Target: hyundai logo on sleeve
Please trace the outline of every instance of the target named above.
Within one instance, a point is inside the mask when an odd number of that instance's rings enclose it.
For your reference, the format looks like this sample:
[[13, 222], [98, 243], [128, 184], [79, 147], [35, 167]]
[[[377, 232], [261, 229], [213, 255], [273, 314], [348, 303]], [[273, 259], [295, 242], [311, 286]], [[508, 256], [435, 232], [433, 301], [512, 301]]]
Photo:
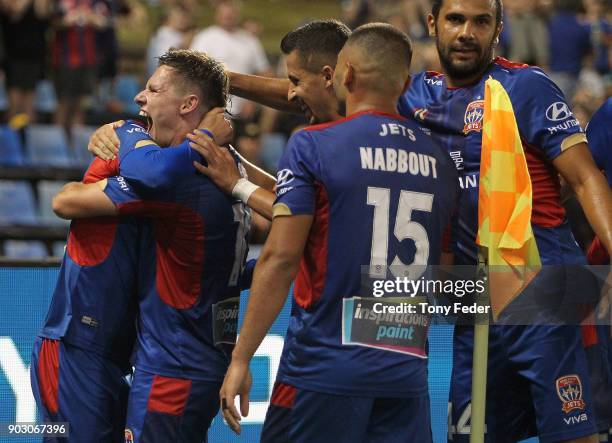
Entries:
[[277, 187], [282, 187], [288, 184], [294, 180], [294, 176], [293, 172], [289, 169], [284, 169], [277, 172]]
[[549, 106], [546, 112], [546, 116], [548, 120], [553, 121], [561, 121], [566, 119], [573, 115], [569, 108], [567, 104], [563, 102], [556, 102]]

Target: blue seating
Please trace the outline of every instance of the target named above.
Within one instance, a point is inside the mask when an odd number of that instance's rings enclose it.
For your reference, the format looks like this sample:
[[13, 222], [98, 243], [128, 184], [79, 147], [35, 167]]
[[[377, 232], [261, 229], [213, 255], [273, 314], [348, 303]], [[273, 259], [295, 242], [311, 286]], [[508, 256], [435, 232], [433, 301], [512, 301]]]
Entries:
[[25, 137], [27, 156], [29, 163], [35, 166], [49, 166], [68, 167], [72, 166], [72, 161], [69, 152], [69, 147], [65, 131], [60, 127], [55, 125], [37, 124], [33, 124], [26, 127]]
[[47, 250], [45, 246], [41, 241], [6, 240], [4, 243], [4, 255], [10, 258], [19, 259], [37, 259], [44, 258], [48, 256]]
[[35, 100], [34, 104], [35, 108], [38, 112], [47, 113], [51, 114], [55, 112], [57, 108], [57, 99], [54, 87], [50, 80], [42, 80], [37, 83], [35, 94]]
[[87, 167], [92, 161], [93, 157], [87, 149], [90, 137], [97, 128], [92, 126], [77, 125], [72, 128], [72, 147], [71, 151], [73, 163], [77, 166]]
[[123, 74], [118, 76], [115, 83], [114, 92], [115, 97], [124, 105], [124, 112], [134, 114], [138, 114], [139, 110], [139, 106], [134, 102], [134, 98], [142, 89], [137, 77], [132, 75]]
[[0, 79], [0, 110], [4, 111], [7, 110], [9, 105], [5, 82], [3, 78], [1, 81]]
[[66, 244], [66, 242], [62, 241], [57, 241], [53, 243], [52, 248], [52, 252], [54, 257], [63, 257], [65, 252]]
[[0, 165], [7, 166], [21, 166], [24, 162], [23, 150], [21, 140], [19, 134], [7, 125], [0, 125]]
[[283, 134], [277, 133], [270, 133], [268, 134], [262, 134], [260, 144], [261, 142], [261, 153], [260, 155], [262, 163], [265, 169], [269, 171], [276, 171], [281, 157], [284, 151], [287, 140]]
[[0, 180], [0, 225], [36, 225], [38, 220], [36, 210], [36, 204], [33, 190], [28, 182], [18, 181]]
[[54, 225], [67, 225], [71, 222], [68, 220], [62, 219], [56, 216], [52, 209], [52, 202], [53, 198], [63, 186], [65, 182], [50, 181], [44, 180], [39, 182], [37, 187], [38, 191], [38, 212], [40, 221], [45, 224]]

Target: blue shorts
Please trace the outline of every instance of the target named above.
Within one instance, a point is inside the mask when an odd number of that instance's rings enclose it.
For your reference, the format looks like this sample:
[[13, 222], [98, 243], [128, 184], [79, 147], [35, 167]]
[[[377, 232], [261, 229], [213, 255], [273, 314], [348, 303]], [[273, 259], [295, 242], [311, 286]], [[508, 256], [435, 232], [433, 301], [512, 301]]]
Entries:
[[[486, 414], [486, 441], [492, 443], [512, 443], [531, 436], [538, 435], [541, 443], [561, 441], [591, 435], [597, 432], [590, 378], [580, 330], [578, 326], [490, 326]], [[453, 348], [454, 352], [449, 411], [449, 442], [469, 442], [471, 415], [471, 397], [473, 338], [473, 326], [455, 328]]]
[[79, 442], [92, 441], [123, 442], [129, 387], [122, 370], [114, 363], [98, 354], [70, 345], [61, 341], [38, 338], [35, 342], [30, 370], [32, 390], [38, 407], [41, 412], [43, 421], [69, 423], [69, 438], [46, 438], [46, 442], [62, 441]]
[[591, 382], [597, 421], [597, 427], [600, 433], [607, 435], [612, 425], [612, 368], [609, 361], [610, 331], [609, 326], [605, 325], [596, 326], [592, 325], [582, 326], [582, 339], [587, 358]]
[[289, 385], [277, 382], [274, 388], [261, 435], [261, 443], [352, 443], [356, 442], [371, 443], [377, 442], [392, 443], [425, 443], [432, 442], [429, 399], [428, 395], [412, 398], [371, 398], [342, 396], [302, 390]]
[[207, 431], [219, 408], [219, 394], [221, 383], [215, 383], [167, 377], [136, 369], [130, 391], [125, 432], [125, 443], [138, 442], [142, 443], [153, 442], [187, 442], [200, 443], [207, 442]]

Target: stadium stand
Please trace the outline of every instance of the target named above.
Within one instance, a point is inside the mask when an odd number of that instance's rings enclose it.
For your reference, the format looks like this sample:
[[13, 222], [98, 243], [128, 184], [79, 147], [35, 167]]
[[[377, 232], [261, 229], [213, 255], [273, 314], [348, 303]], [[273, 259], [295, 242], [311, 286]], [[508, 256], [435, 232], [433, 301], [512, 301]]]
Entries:
[[262, 134], [261, 139], [261, 161], [265, 169], [272, 171], [276, 170], [279, 161], [283, 153], [287, 139], [282, 133], [269, 133], [267, 134]]
[[4, 255], [9, 258], [16, 259], [41, 259], [48, 256], [47, 249], [42, 241], [9, 240], [4, 242]]
[[55, 257], [63, 257], [65, 250], [66, 246], [66, 242], [61, 241], [59, 242], [54, 242], [52, 246], [52, 256]]
[[50, 80], [41, 80], [37, 85], [35, 96], [35, 109], [40, 113], [52, 114], [56, 111], [57, 107], [57, 99], [53, 85]]
[[75, 125], [72, 129], [72, 141], [70, 151], [72, 158], [73, 165], [76, 167], [82, 167], [84, 168], [88, 166], [92, 159], [91, 155], [87, 150], [87, 146], [91, 135], [92, 135], [96, 128], [92, 126], [80, 125]]
[[0, 125], [0, 165], [7, 166], [20, 166], [24, 164], [23, 148], [19, 134], [7, 125]]
[[38, 194], [38, 213], [40, 222], [44, 224], [57, 225], [69, 225], [69, 221], [57, 217], [52, 210], [52, 200], [54, 196], [61, 189], [65, 182], [43, 180], [39, 182], [37, 186]]
[[0, 225], [8, 226], [21, 225], [34, 225], [38, 222], [35, 196], [30, 184], [24, 181], [16, 181], [0, 180]]
[[72, 166], [72, 161], [69, 152], [69, 146], [67, 138], [62, 128], [54, 125], [36, 124], [28, 126], [25, 131], [26, 149], [28, 162], [32, 165], [41, 166], [51, 166], [68, 167]]

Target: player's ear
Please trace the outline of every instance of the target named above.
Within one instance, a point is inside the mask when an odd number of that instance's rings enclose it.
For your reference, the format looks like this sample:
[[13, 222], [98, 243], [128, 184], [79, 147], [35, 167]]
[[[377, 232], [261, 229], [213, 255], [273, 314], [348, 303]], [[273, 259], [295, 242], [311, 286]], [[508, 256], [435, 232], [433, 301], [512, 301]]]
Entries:
[[427, 19], [428, 33], [430, 37], [435, 37], [436, 35], [435, 17], [430, 13], [429, 15], [428, 13]]
[[181, 105], [180, 110], [180, 114], [186, 114], [195, 110], [199, 107], [200, 103], [200, 102], [199, 98], [195, 95], [194, 94], [190, 94], [184, 98], [183, 102]]
[[408, 75], [405, 81], [403, 88], [402, 94], [406, 92], [408, 89], [410, 85], [411, 81], [411, 77], [412, 76]]
[[344, 73], [343, 84], [345, 86], [348, 91], [352, 91], [354, 88], [353, 89], [355, 78], [355, 69], [353, 65], [349, 62], [346, 62], [346, 69]]
[[325, 83], [325, 88], [329, 88], [333, 87], [334, 68], [328, 65], [325, 65], [321, 70]]
[[498, 45], [500, 36], [503, 30], [503, 22], [500, 22], [500, 23], [497, 29], [496, 34], [495, 40], [495, 45]]

